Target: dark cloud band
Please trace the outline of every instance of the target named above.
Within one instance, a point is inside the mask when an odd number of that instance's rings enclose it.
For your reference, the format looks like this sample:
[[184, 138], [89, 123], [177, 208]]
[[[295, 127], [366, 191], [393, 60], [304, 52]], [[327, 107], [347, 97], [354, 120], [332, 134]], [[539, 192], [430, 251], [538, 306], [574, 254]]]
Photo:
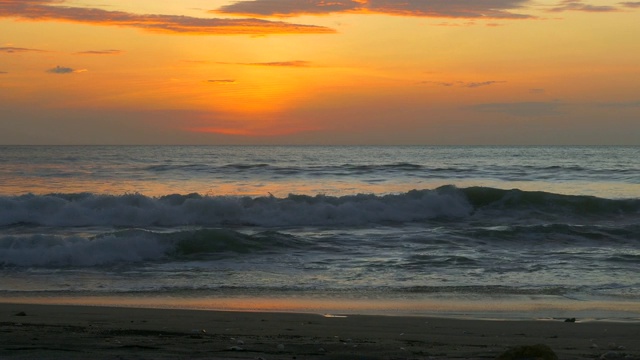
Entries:
[[80, 55], [118, 55], [123, 53], [123, 51], [121, 50], [117, 50], [111, 49], [113, 50], [93, 50], [78, 52], [75, 54]]
[[55, 0], [0, 0], [0, 19], [9, 17], [35, 21], [64, 21], [78, 23], [108, 26], [123, 26], [137, 28], [154, 32], [193, 34], [207, 34], [211, 35], [220, 34], [292, 34], [315, 33], [333, 33], [332, 29], [319, 26], [295, 24], [257, 19], [237, 19], [197, 18], [188, 16], [136, 14], [119, 11], [108, 11], [100, 9], [63, 6], [58, 5], [63, 1]]
[[11, 53], [15, 53], [34, 52], [46, 52], [43, 50], [26, 48], [14, 47], [0, 47], [0, 52]]
[[597, 5], [586, 4], [580, 0], [564, 0], [557, 6], [549, 10], [551, 12], [577, 11], [588, 12], [606, 12], [619, 11], [618, 7], [607, 5]]
[[465, 18], [477, 19], [481, 18], [490, 19], [514, 19], [533, 18], [529, 15], [516, 13], [511, 11], [521, 9], [529, 0], [450, 0], [446, 1], [438, 0], [337, 0], [328, 2], [324, 0], [310, 0], [306, 1], [294, 0], [250, 0], [237, 2], [212, 11], [217, 13], [234, 14], [254, 16], [282, 16], [311, 15], [320, 15], [332, 13], [370, 13], [409, 16], [426, 17]]

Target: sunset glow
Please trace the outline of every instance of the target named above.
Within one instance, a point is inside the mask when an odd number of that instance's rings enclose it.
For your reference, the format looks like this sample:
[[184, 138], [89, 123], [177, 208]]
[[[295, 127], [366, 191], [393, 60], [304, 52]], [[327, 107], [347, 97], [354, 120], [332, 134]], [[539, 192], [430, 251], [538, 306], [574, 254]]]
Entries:
[[433, 1], [356, 0], [324, 1], [273, 0], [215, 1], [193, 0], [174, 2], [108, 0], [94, 4], [69, 0], [0, 0], [0, 144], [494, 144], [640, 144], [640, 47], [635, 36], [640, 32], [640, 2], [615, 2], [600, 0], [467, 0]]

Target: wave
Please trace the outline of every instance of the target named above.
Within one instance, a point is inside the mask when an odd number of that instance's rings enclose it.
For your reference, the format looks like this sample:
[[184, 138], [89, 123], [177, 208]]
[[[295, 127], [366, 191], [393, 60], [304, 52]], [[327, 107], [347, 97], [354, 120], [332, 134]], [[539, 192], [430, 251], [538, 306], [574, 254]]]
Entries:
[[24, 236], [5, 236], [0, 239], [0, 265], [7, 266], [48, 266], [63, 267], [67, 266], [80, 267], [120, 263], [133, 263], [148, 260], [160, 259], [166, 255], [169, 245], [160, 243], [153, 237], [140, 234], [134, 236], [120, 237], [114, 235], [91, 238], [80, 236], [62, 236], [42, 234]]
[[638, 220], [640, 215], [640, 199], [606, 199], [588, 196], [577, 196], [480, 187], [460, 188], [446, 186], [431, 190], [413, 190], [405, 193], [384, 195], [362, 194], [336, 197], [323, 195], [292, 195], [282, 198], [270, 196], [262, 197], [183, 195], [175, 194], [158, 197], [150, 197], [140, 194], [106, 195], [88, 193], [8, 196], [0, 197], [0, 227], [23, 225], [65, 227], [94, 226], [138, 227], [213, 226], [259, 226], [266, 227], [301, 226], [361, 226], [375, 224], [397, 224], [435, 220], [444, 220], [508, 218], [514, 221], [538, 219], [547, 221], [569, 219], [583, 219]]
[[[275, 176], [285, 174], [295, 174], [303, 176], [333, 175], [340, 176], [349, 176], [381, 173], [379, 174], [385, 174], [401, 172], [405, 175], [409, 173], [416, 173], [426, 170], [430, 173], [435, 173], [453, 171], [459, 171], [455, 169], [425, 168], [423, 165], [403, 162], [384, 164], [360, 165], [347, 164], [337, 165], [308, 165], [304, 166], [288, 165], [273, 165], [265, 163], [244, 163], [220, 164], [214, 165], [202, 163], [192, 164], [163, 164], [147, 166], [143, 167], [142, 170], [154, 173], [182, 172], [189, 172], [195, 175], [199, 173], [208, 174], [217, 174], [240, 173], [245, 174], [248, 172], [265, 176]], [[425, 175], [421, 173], [420, 176]]]
[[305, 242], [297, 237], [273, 231], [266, 231], [250, 235], [227, 229], [208, 229], [186, 230], [171, 232], [162, 232], [139, 229], [127, 229], [90, 237], [80, 236], [42, 235], [0, 236], [0, 266], [73, 267], [84, 267], [176, 259], [190, 259], [205, 255], [240, 254], [274, 251], [280, 249], [290, 250], [305, 246]]
[[605, 199], [592, 196], [576, 195], [566, 195], [537, 191], [525, 191], [517, 189], [507, 190], [482, 187], [469, 187], [461, 190], [475, 209], [480, 210], [526, 210], [532, 212], [544, 212], [548, 214], [568, 214], [580, 216], [597, 215], [607, 216], [630, 215], [640, 215], [640, 199]]
[[520, 239], [531, 242], [544, 242], [554, 238], [557, 241], [569, 242], [576, 241], [597, 243], [600, 242], [615, 243], [613, 242], [623, 243], [636, 242], [640, 240], [640, 225], [632, 224], [615, 224], [578, 225], [554, 223], [550, 224], [524, 225], [499, 226], [474, 228], [466, 232], [467, 236], [488, 241], [494, 241], [511, 242], [515, 239]]
[[197, 194], [181, 195], [175, 194], [155, 198], [137, 194], [118, 195], [72, 194], [28, 195], [12, 197], [0, 197], [0, 226], [23, 224], [47, 226], [127, 226], [131, 227], [197, 225], [210, 226], [233, 225], [258, 226], [353, 225], [376, 223], [417, 221], [440, 217], [459, 217], [468, 215], [471, 209], [461, 192], [423, 190], [394, 195], [377, 196], [370, 194], [336, 197], [321, 195], [312, 196], [300, 195], [290, 195], [285, 198], [268, 197], [202, 196]]
[[[640, 263], [640, 253], [624, 250], [634, 248], [640, 236], [640, 226], [633, 225], [617, 229], [592, 226], [579, 227], [551, 225], [547, 226], [507, 226], [500, 228], [469, 227], [462, 230], [455, 227], [443, 232], [426, 229], [416, 236], [402, 237], [402, 229], [377, 237], [362, 233], [346, 233], [341, 229], [338, 234], [330, 232], [323, 235], [271, 230], [255, 232], [225, 228], [169, 229], [144, 229], [136, 228], [106, 231], [96, 235], [83, 228], [73, 232], [0, 234], [0, 268], [27, 267], [66, 268], [106, 266], [152, 262], [234, 259], [250, 256], [263, 256], [289, 254], [326, 254], [319, 257], [351, 254], [355, 257], [412, 248], [403, 261], [375, 262], [367, 263], [366, 267], [385, 271], [395, 267], [410, 271], [445, 268], [456, 269], [494, 267], [496, 260], [487, 251], [497, 245], [498, 249], [535, 248], [541, 245], [556, 249], [552, 256], [557, 260], [577, 261], [585, 255], [584, 261], [591, 262], [593, 253], [577, 254], [576, 248], [602, 248], [600, 260], [614, 265]], [[565, 254], [563, 246], [569, 246], [572, 250]], [[527, 268], [516, 266], [518, 272]]]
[[341, 177], [346, 176], [396, 176], [425, 179], [478, 178], [497, 179], [509, 181], [546, 181], [550, 179], [572, 181], [590, 179], [598, 181], [610, 181], [614, 179], [624, 182], [636, 183], [639, 169], [634, 167], [580, 165], [572, 163], [558, 165], [538, 164], [497, 164], [480, 166], [475, 164], [428, 164], [404, 161], [356, 164], [346, 162], [342, 163], [276, 163], [256, 161], [224, 163], [195, 162], [191, 163], [168, 163], [145, 166], [136, 169], [156, 175], [165, 176], [172, 173], [183, 175], [187, 173], [194, 177], [215, 175], [222, 176], [251, 174], [268, 177], [277, 177], [284, 174], [290, 175], [294, 174], [302, 177], [333, 176]]

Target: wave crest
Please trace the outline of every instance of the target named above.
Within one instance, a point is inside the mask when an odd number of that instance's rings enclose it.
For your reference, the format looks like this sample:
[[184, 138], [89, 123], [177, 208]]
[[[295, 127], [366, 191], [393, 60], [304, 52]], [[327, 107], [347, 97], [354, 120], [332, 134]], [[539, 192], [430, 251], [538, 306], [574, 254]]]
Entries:
[[181, 195], [174, 194], [156, 198], [139, 194], [113, 195], [98, 195], [89, 193], [73, 194], [27, 195], [12, 197], [0, 197], [0, 226], [23, 224], [47, 226], [127, 226], [131, 227], [196, 225], [207, 226], [236, 225], [275, 226], [286, 226], [361, 225], [374, 223], [418, 221], [441, 217], [465, 217], [473, 210], [461, 192], [437, 190], [415, 190], [403, 194], [379, 196], [368, 194], [337, 197], [321, 195], [312, 196], [302, 195], [290, 195], [286, 198], [264, 197], [202, 196], [197, 194]]

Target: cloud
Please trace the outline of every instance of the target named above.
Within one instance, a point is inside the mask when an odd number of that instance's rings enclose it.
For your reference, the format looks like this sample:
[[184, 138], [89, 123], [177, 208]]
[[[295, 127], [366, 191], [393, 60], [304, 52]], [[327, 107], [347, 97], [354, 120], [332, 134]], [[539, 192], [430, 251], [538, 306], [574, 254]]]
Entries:
[[433, 24], [433, 26], [448, 27], [456, 27], [467, 26], [471, 26], [475, 25], [475, 23], [470, 21], [463, 23], [458, 23], [442, 22], [437, 24]]
[[66, 67], [56, 66], [57, 67], [47, 70], [47, 72], [55, 74], [66, 74], [73, 73], [74, 71], [74, 69]]
[[29, 48], [9, 47], [0, 47], [0, 52], [13, 53], [33, 52], [45, 52], [44, 50], [34, 49]]
[[537, 94], [542, 94], [546, 92], [546, 90], [541, 88], [533, 88], [529, 90], [530, 93]]
[[264, 66], [285, 67], [309, 67], [311, 63], [307, 61], [301, 61], [297, 60], [295, 61], [291, 61], [273, 62], [251, 63], [247, 63], [246, 65]]
[[549, 10], [551, 12], [577, 11], [588, 12], [613, 12], [619, 10], [616, 6], [598, 6], [594, 5], [586, 4], [581, 0], [562, 0], [559, 5]]
[[426, 81], [420, 83], [423, 84], [430, 84], [439, 86], [450, 87], [456, 87], [475, 88], [494, 85], [495, 84], [504, 83], [507, 81], [500, 81], [490, 80], [492, 81], [472, 82], [468, 82], [458, 81], [448, 82]]
[[623, 6], [633, 8], [640, 8], [640, 2], [622, 2], [618, 4], [621, 4]]
[[229, 34], [279, 34], [332, 33], [336, 30], [320, 26], [294, 24], [256, 19], [237, 19], [199, 18], [187, 16], [169, 15], [137, 14], [119, 11], [110, 11], [94, 8], [87, 8], [63, 6], [65, 0], [0, 0], [0, 18], [14, 18], [32, 21], [57, 21], [106, 26], [118, 26], [131, 27], [153, 32], [181, 34], [204, 34], [208, 35]]
[[312, 63], [308, 61], [298, 60], [291, 61], [269, 62], [242, 63], [232, 63], [218, 62], [218, 64], [230, 64], [236, 65], [259, 66], [283, 67], [312, 67]]
[[54, 67], [56, 68], [52, 68], [46, 71], [49, 73], [56, 74], [63, 74], [80, 73], [88, 71], [85, 69], [77, 69], [77, 70], [72, 68], [59, 66]]
[[113, 50], [94, 50], [78, 52], [75, 54], [80, 55], [118, 55], [123, 53], [123, 51], [121, 50], [117, 50], [111, 49]]
[[8, 72], [4, 71], [0, 71], [0, 74], [8, 74]]
[[551, 102], [525, 102], [503, 103], [491, 103], [479, 104], [467, 107], [473, 110], [484, 112], [494, 112], [503, 113], [516, 116], [532, 117], [558, 115], [562, 113], [560, 108], [565, 104], [555, 101]]
[[500, 83], [504, 83], [507, 81], [485, 81], [483, 82], [474, 82], [464, 83], [462, 86], [470, 88], [475, 88], [479, 87], [488, 86]]
[[282, 17], [302, 15], [323, 15], [333, 13], [385, 14], [392, 15], [424, 17], [489, 19], [516, 19], [533, 18], [529, 15], [510, 12], [521, 8], [530, 0], [450, 0], [446, 1], [440, 0], [335, 0], [331, 1], [323, 0], [249, 0], [247, 1], [239, 1], [232, 4], [223, 6], [210, 12], [219, 13], [252, 16], [275, 16]]
[[255, 16], [292, 16], [304, 14], [313, 15], [321, 15], [340, 12], [351, 12], [363, 7], [361, 1], [341, 0], [327, 2], [322, 0], [311, 0], [307, 1], [293, 0], [254, 0], [252, 1], [239, 1], [232, 4], [223, 6], [216, 10], [211, 10], [214, 13], [237, 14]]
[[207, 80], [205, 81], [209, 83], [224, 84], [232, 84], [236, 82], [236, 80], [230, 79], [213, 79], [211, 80]]

